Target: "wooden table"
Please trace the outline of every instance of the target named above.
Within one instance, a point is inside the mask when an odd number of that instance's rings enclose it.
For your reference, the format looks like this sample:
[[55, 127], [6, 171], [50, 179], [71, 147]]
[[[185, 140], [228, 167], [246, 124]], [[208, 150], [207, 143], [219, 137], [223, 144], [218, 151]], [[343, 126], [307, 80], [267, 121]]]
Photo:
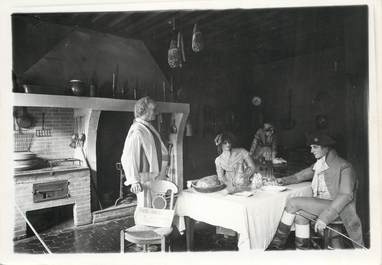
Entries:
[[272, 191], [257, 191], [253, 196], [247, 197], [235, 195], [228, 195], [226, 190], [212, 193], [200, 193], [193, 190], [185, 190], [180, 193], [178, 197], [175, 209], [175, 213], [179, 217], [177, 225], [180, 232], [186, 230], [186, 236], [187, 250], [193, 250], [193, 225], [195, 220], [204, 222], [212, 225], [219, 226], [234, 230], [238, 233], [238, 246], [239, 250], [257, 249], [265, 249], [271, 241], [276, 230], [284, 208], [287, 198], [297, 196], [311, 196], [310, 182], [305, 182], [286, 186], [287, 190], [282, 192]]

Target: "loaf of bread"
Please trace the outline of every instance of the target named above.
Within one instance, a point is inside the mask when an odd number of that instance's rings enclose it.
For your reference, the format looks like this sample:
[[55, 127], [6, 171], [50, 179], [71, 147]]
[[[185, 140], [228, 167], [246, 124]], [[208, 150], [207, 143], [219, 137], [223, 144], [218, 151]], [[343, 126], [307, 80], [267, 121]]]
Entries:
[[221, 183], [218, 178], [217, 175], [209, 175], [211, 176], [207, 176], [200, 179], [196, 182], [196, 186], [199, 188], [208, 188], [215, 187], [221, 185]]

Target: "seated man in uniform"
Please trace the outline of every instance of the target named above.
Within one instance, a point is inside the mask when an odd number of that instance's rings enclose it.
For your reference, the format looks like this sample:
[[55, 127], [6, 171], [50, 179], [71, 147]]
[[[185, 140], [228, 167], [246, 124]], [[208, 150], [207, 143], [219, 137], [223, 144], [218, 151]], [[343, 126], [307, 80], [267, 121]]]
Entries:
[[326, 226], [338, 218], [342, 220], [349, 237], [352, 239], [354, 247], [358, 247], [363, 246], [362, 231], [361, 222], [356, 212], [354, 195], [356, 191], [356, 176], [351, 164], [338, 156], [336, 152], [332, 147], [336, 141], [324, 134], [314, 133], [309, 137], [308, 142], [311, 148], [311, 151], [317, 160], [315, 164], [310, 167], [290, 176], [281, 178], [277, 180], [281, 185], [285, 185], [312, 180], [311, 188], [312, 186], [313, 197], [294, 197], [287, 200], [286, 207], [283, 213], [275, 235], [268, 249], [283, 249], [287, 240], [292, 224], [295, 223], [295, 244], [297, 249], [309, 249], [310, 245], [309, 237], [310, 233], [309, 221], [306, 217], [316, 220], [314, 229], [321, 234]]

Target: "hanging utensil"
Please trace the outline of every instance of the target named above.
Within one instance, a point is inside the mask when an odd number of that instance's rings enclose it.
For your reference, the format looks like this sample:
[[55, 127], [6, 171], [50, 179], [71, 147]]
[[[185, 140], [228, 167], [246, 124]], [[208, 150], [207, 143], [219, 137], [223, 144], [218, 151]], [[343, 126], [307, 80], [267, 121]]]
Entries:
[[45, 113], [42, 113], [42, 126], [40, 130], [36, 130], [36, 136], [39, 137], [50, 137], [51, 135], [51, 129], [46, 129], [44, 125], [45, 121]]
[[27, 107], [23, 107], [22, 110], [22, 114], [16, 118], [17, 125], [21, 128], [28, 129], [32, 127], [34, 123], [34, 119], [27, 111]]

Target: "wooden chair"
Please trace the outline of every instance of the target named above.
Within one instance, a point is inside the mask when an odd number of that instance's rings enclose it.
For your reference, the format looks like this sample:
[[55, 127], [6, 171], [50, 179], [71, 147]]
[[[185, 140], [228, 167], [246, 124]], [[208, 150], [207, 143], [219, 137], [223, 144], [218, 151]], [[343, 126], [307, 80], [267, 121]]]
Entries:
[[[311, 223], [311, 229], [312, 233], [311, 238], [312, 247], [322, 249], [334, 249], [332, 245], [332, 240], [336, 240], [336, 248], [345, 248], [346, 246], [344, 239], [339, 235], [335, 232], [328, 230], [330, 229], [325, 229], [323, 235], [314, 232], [314, 223]], [[346, 233], [344, 228], [343, 223], [340, 219], [338, 219], [329, 224], [330, 228], [334, 229], [342, 233]]]
[[[322, 241], [322, 245], [323, 249], [333, 249], [332, 243], [335, 239], [337, 243], [336, 248], [345, 248], [345, 242], [343, 238], [338, 234], [328, 229], [325, 229]], [[345, 233], [345, 231], [343, 223], [341, 220], [336, 220], [331, 223], [328, 225], [332, 228], [342, 233]]]
[[[147, 191], [145, 195], [145, 200], [150, 202], [151, 202], [151, 205], [146, 205], [146, 208], [137, 207], [134, 215], [135, 225], [121, 231], [121, 253], [124, 253], [124, 244], [125, 240], [143, 246], [143, 251], [148, 252], [148, 246], [154, 244], [161, 244], [161, 251], [164, 252], [166, 245], [166, 237], [171, 234], [172, 230], [173, 230], [171, 224], [174, 212], [174, 196], [178, 191], [178, 187], [173, 182], [165, 180], [157, 180], [149, 183], [147, 187]], [[152, 225], [147, 225], [146, 217], [145, 216], [147, 208], [160, 209], [164, 210], [167, 215], [168, 213], [171, 219], [169, 225], [162, 225], [153, 221], [148, 222]], [[149, 196], [148, 201], [147, 196]]]
[[[328, 230], [330, 229], [325, 229], [322, 238], [322, 248], [325, 249], [334, 249], [332, 245], [332, 243], [336, 244], [335, 248], [351, 248], [353, 247], [351, 243], [349, 245], [349, 241], [344, 239], [344, 238], [335, 232]], [[341, 233], [346, 234], [346, 230], [342, 221], [340, 218], [338, 218], [328, 225], [330, 226], [330, 227]], [[357, 180], [355, 184], [354, 195], [354, 201], [356, 202], [358, 188], [359, 184]]]

